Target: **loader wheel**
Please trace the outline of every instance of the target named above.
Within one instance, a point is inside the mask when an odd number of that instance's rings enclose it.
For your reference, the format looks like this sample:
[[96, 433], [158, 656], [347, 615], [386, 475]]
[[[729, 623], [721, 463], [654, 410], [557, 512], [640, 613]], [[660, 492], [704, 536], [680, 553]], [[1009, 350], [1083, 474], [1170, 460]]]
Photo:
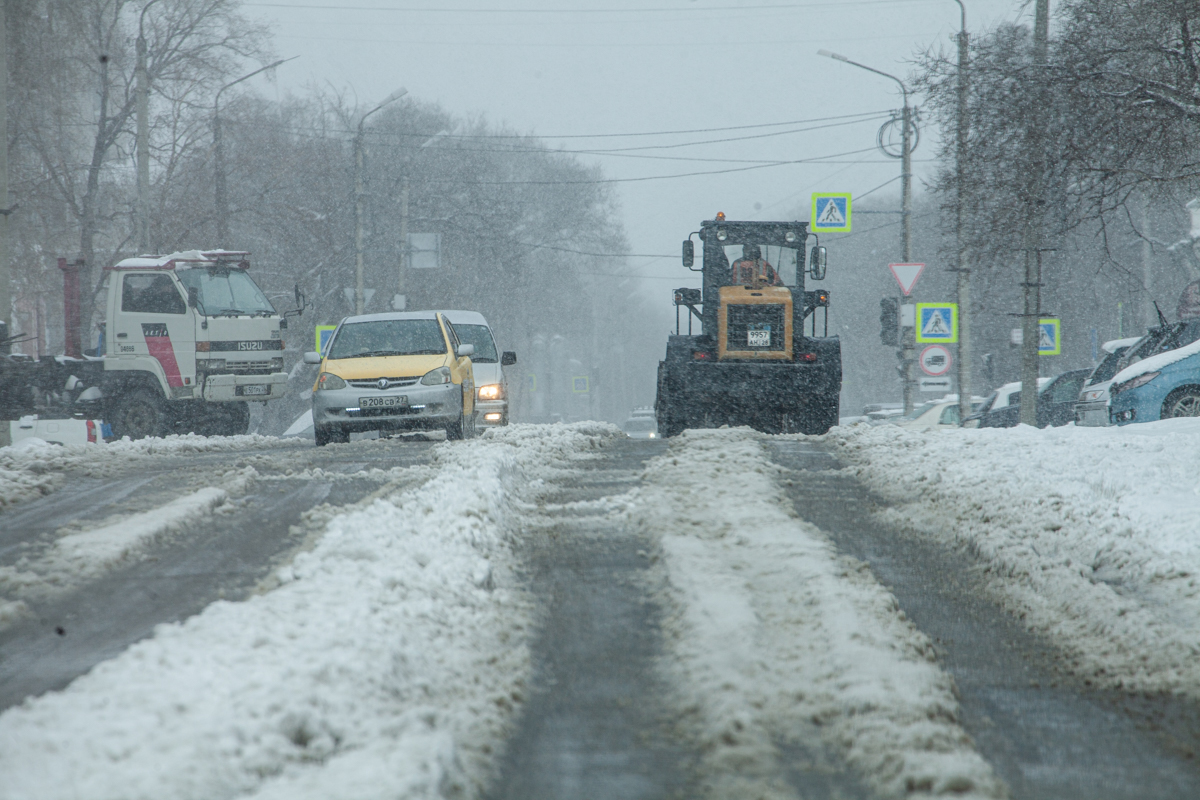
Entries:
[[126, 436], [133, 440], [151, 437], [160, 437], [165, 435], [167, 427], [167, 415], [164, 401], [147, 390], [138, 390], [123, 398], [113, 407], [107, 416], [115, 437], [119, 439]]
[[799, 421], [801, 434], [809, 435], [823, 435], [838, 422], [839, 405], [838, 398], [829, 399], [816, 399], [802, 411]]

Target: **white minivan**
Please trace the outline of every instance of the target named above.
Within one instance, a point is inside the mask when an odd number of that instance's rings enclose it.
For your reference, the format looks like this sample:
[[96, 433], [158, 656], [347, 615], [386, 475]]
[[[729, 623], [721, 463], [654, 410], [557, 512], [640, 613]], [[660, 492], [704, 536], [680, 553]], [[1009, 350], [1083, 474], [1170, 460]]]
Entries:
[[499, 352], [489, 325], [483, 315], [475, 311], [445, 310], [440, 312], [449, 320], [461, 342], [475, 346], [472, 361], [476, 386], [476, 428], [505, 425], [509, 423], [508, 390], [502, 367], [516, 364], [516, 353], [511, 351]]

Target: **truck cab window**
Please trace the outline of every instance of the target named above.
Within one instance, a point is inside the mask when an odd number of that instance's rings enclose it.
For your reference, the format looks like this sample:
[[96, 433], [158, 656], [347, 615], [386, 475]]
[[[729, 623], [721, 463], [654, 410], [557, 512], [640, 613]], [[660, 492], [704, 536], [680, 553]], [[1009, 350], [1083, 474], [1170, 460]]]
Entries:
[[122, 303], [121, 308], [123, 312], [166, 314], [186, 314], [186, 303], [176, 288], [170, 275], [160, 274], [130, 274], [124, 276], [122, 288]]

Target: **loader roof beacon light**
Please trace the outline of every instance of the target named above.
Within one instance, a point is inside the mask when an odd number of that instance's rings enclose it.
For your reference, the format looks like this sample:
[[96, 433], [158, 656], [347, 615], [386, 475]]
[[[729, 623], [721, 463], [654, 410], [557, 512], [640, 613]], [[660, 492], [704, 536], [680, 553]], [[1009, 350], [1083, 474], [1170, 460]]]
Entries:
[[[702, 272], [702, 288], [674, 290], [677, 318], [676, 333], [669, 337], [665, 359], [659, 363], [656, 411], [660, 432], [669, 438], [687, 428], [748, 425], [768, 433], [793, 432], [823, 434], [837, 421], [841, 380], [840, 339], [828, 335], [829, 290], [806, 291], [805, 280], [825, 277], [823, 267], [818, 274], [808, 265], [809, 223], [797, 221], [737, 221], [720, 214], [702, 223], [697, 234], [702, 248], [693, 271]], [[686, 334], [681, 330], [681, 312], [685, 312], [690, 326]], [[824, 248], [816, 247], [811, 258], [819, 258], [824, 267]], [[817, 323], [824, 320], [826, 330], [819, 336]], [[698, 330], [690, 328], [693, 318], [700, 323]]]
[[716, 217], [716, 221], [722, 222], [726, 219], [726, 215], [722, 212], [717, 212]]

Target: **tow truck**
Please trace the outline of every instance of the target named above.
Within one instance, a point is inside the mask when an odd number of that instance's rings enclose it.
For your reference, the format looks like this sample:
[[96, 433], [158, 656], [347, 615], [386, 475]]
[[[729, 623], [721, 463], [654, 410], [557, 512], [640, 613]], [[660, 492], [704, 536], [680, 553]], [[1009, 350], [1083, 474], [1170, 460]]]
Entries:
[[0, 419], [13, 420], [32, 414], [105, 419], [115, 437], [139, 438], [189, 432], [211, 435], [232, 435], [247, 432], [250, 418], [248, 403], [282, 398], [286, 387], [282, 335], [288, 316], [301, 314], [306, 302], [296, 288], [297, 309], [280, 315], [249, 275], [249, 252], [212, 249], [128, 258], [105, 270], [105, 314], [100, 341], [92, 356], [80, 353], [78, 283], [62, 259], [66, 286], [67, 354], [37, 358], [8, 354], [0, 358]]
[[[840, 340], [828, 334], [829, 291], [805, 289], [805, 277], [823, 281], [827, 264], [826, 247], [814, 244], [806, 267], [805, 250], [811, 234], [805, 222], [728, 221], [721, 212], [682, 242], [683, 266], [702, 273], [702, 288], [675, 289], [676, 331], [668, 339], [665, 359], [659, 363], [655, 409], [660, 434], [671, 437], [688, 428], [746, 425], [767, 433], [825, 434], [838, 420], [842, 373]], [[703, 246], [701, 267], [695, 268], [695, 236]], [[681, 333], [680, 310], [687, 310], [687, 334]], [[818, 309], [825, 324], [821, 336], [817, 335]], [[699, 322], [700, 331], [693, 334], [693, 321]]]

